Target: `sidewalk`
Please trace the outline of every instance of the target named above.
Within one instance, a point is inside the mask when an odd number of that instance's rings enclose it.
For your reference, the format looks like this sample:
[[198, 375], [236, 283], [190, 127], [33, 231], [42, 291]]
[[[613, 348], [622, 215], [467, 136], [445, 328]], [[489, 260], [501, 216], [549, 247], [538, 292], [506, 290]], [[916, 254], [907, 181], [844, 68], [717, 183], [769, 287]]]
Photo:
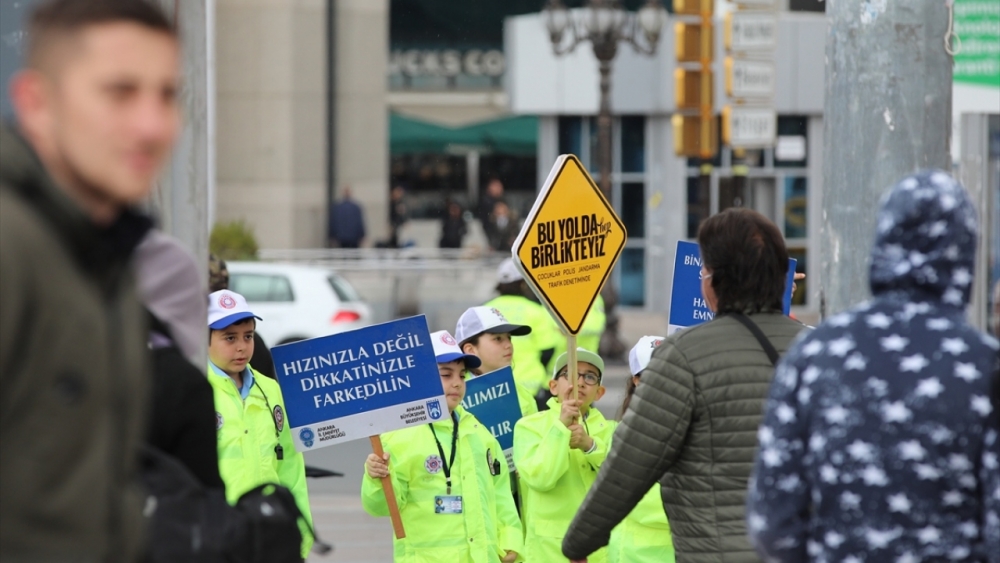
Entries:
[[324, 541], [334, 546], [334, 551], [325, 557], [311, 554], [307, 561], [313, 563], [391, 563], [392, 559], [391, 523], [388, 518], [373, 518], [363, 511], [359, 495], [310, 494], [310, 503], [317, 532]]

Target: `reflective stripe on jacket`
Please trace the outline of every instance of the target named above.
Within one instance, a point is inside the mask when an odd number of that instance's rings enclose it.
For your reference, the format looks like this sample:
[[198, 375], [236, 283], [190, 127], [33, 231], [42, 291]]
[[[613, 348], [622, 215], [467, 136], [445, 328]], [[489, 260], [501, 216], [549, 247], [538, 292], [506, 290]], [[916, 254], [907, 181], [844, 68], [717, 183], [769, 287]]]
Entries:
[[[599, 468], [606, 458], [616, 423], [607, 420], [596, 408], [590, 408], [586, 421], [586, 429], [597, 445], [589, 455], [578, 449], [569, 449], [570, 431], [559, 419], [560, 406], [556, 397], [548, 401], [549, 409], [521, 419], [515, 424], [514, 459], [520, 479], [521, 491], [525, 498], [525, 559], [529, 562], [557, 563], [568, 561], [562, 554], [561, 544], [569, 525], [595, 479]], [[603, 548], [588, 558], [589, 563], [605, 563], [607, 554]]]
[[[278, 483], [290, 489], [299, 508], [311, 525], [312, 521], [307, 488], [303, 455], [296, 451], [288, 426], [282, 395], [277, 382], [254, 371], [254, 384], [245, 402], [241, 398], [239, 391], [230, 377], [217, 375], [210, 364], [207, 369], [208, 378], [213, 390], [216, 410], [219, 464], [219, 472], [225, 484], [227, 500], [233, 505], [246, 492], [262, 484]], [[302, 556], [306, 557], [313, 543], [311, 535], [303, 528]], [[275, 448], [280, 443], [284, 459], [277, 460]]]
[[[390, 455], [389, 466], [393, 486], [406, 534], [403, 540], [394, 540], [394, 562], [399, 563], [497, 563], [508, 550], [522, 553], [523, 531], [513, 499], [505, 456], [496, 439], [473, 415], [459, 408], [459, 433], [455, 465], [451, 470], [452, 496], [462, 496], [463, 508], [462, 514], [435, 514], [435, 497], [447, 495], [445, 476], [434, 435], [438, 437], [446, 456], [450, 458], [453, 423], [450, 417], [436, 423], [399, 430], [382, 435], [383, 448]], [[389, 516], [382, 481], [368, 477], [367, 471], [362, 479], [361, 497], [364, 509], [373, 516]], [[498, 469], [498, 475], [492, 475], [491, 467]]]

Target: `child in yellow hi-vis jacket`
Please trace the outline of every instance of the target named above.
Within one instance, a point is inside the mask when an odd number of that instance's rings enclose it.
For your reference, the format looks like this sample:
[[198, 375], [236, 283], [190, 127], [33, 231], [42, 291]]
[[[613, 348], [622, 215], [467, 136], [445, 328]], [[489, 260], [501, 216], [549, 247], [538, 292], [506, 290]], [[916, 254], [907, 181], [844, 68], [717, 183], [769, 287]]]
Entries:
[[[660, 492], [661, 486], [656, 482], [631, 512], [612, 532], [608, 549], [608, 563], [675, 563], [675, 554], [672, 539]], [[639, 382], [641, 373], [649, 363], [652, 351], [665, 339], [660, 336], [643, 336], [629, 353], [629, 365], [632, 375], [627, 384], [626, 395], [620, 412], [624, 415]]]
[[[311, 527], [312, 521], [305, 472], [304, 456], [296, 451], [285, 418], [283, 399], [277, 382], [253, 370], [248, 364], [254, 350], [255, 317], [242, 295], [228, 290], [221, 290], [210, 294], [208, 311], [209, 343], [208, 380], [213, 389], [216, 412], [219, 465], [219, 472], [225, 484], [227, 500], [234, 504], [247, 491], [266, 483], [278, 483], [290, 489], [300, 510]], [[313, 543], [310, 527], [299, 524], [303, 535], [301, 554], [306, 558]]]
[[534, 398], [534, 394], [519, 375], [520, 369], [518, 365], [513, 365], [514, 347], [512, 336], [524, 336], [532, 333], [532, 327], [509, 322], [499, 310], [493, 307], [480, 306], [467, 309], [458, 320], [456, 327], [456, 338], [463, 353], [476, 355], [482, 362], [481, 368], [474, 370], [474, 375], [481, 375], [510, 366], [514, 372], [515, 386], [521, 411], [524, 416], [538, 412], [538, 408]]
[[391, 477], [406, 536], [403, 540], [394, 540], [394, 562], [402, 563], [514, 563], [523, 549], [523, 533], [511, 492], [508, 469], [503, 451], [493, 434], [472, 415], [460, 407], [465, 394], [465, 370], [480, 366], [479, 357], [462, 353], [454, 339], [446, 330], [431, 334], [440, 374], [451, 416], [441, 421], [382, 434], [385, 456], [368, 455], [361, 493], [364, 509], [373, 516], [387, 516], [389, 512], [380, 478]]
[[[567, 353], [557, 359], [549, 386], [553, 396], [549, 401], [549, 409], [520, 419], [514, 427], [514, 462], [519, 474], [525, 509], [525, 561], [530, 562], [558, 563], [568, 561], [562, 554], [561, 544], [569, 525], [595, 479], [599, 468], [607, 456], [615, 425], [591, 405], [606, 392], [601, 384], [605, 363], [597, 354], [580, 348], [578, 352], [578, 400], [572, 400], [572, 384], [567, 372]], [[604, 563], [608, 555], [605, 548], [588, 558], [589, 563]]]

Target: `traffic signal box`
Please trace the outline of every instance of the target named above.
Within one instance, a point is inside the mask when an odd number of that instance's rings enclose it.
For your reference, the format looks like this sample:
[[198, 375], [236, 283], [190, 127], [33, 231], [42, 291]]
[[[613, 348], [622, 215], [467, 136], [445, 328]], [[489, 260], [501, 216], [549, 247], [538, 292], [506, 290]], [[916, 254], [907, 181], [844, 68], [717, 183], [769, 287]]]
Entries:
[[712, 64], [714, 57], [713, 24], [714, 0], [674, 0], [674, 14], [685, 16], [698, 16], [697, 20], [678, 21], [675, 25], [675, 48], [677, 64], [675, 71], [675, 95], [677, 112], [672, 119], [675, 151], [678, 156], [712, 158], [718, 151], [718, 127], [713, 109], [714, 94]]

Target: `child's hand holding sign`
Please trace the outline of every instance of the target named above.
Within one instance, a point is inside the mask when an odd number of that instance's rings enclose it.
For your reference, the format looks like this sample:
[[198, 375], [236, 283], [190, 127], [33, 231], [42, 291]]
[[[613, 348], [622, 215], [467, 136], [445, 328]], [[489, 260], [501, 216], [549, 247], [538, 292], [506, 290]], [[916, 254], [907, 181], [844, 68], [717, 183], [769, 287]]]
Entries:
[[381, 458], [374, 454], [369, 454], [366, 459], [365, 465], [367, 474], [374, 479], [380, 479], [389, 476], [388, 463], [390, 457], [388, 452], [385, 452]]

